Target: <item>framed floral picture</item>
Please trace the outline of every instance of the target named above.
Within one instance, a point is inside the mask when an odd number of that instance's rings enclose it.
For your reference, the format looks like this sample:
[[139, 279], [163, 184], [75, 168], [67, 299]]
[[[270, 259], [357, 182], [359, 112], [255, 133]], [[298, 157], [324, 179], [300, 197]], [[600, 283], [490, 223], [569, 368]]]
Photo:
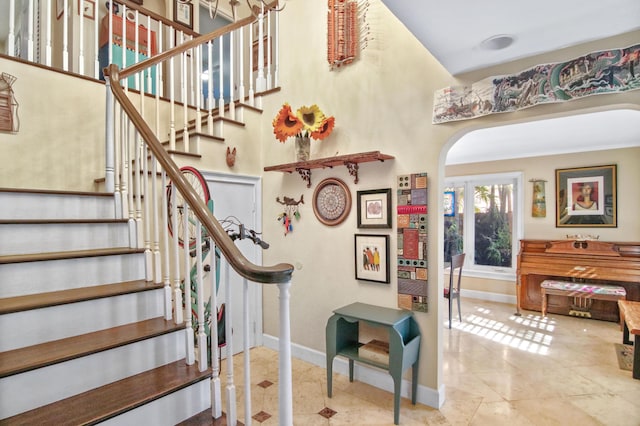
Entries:
[[386, 189], [382, 189], [362, 191], [357, 191], [357, 228], [391, 228], [391, 188]]
[[389, 235], [384, 235], [355, 234], [354, 248], [355, 264], [355, 279], [360, 280], [371, 281], [383, 283], [390, 283], [389, 246]]
[[563, 169], [556, 169], [556, 227], [617, 227], [617, 187], [616, 183], [617, 171], [617, 165], [599, 166]]

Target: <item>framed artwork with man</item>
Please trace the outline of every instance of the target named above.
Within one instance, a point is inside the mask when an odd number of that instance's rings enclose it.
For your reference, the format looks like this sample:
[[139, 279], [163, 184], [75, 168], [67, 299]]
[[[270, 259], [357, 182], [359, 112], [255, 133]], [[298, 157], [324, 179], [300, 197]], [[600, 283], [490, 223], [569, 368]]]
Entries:
[[616, 165], [607, 165], [556, 170], [556, 227], [617, 227], [616, 175], [617, 171]]

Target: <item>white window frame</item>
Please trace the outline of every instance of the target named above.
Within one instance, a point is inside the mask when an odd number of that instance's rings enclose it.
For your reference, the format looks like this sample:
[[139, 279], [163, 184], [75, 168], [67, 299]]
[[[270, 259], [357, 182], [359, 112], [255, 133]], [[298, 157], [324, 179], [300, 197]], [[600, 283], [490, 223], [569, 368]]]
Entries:
[[[523, 182], [524, 176], [522, 172], [501, 173], [447, 177], [444, 182], [445, 187], [464, 187], [464, 224], [463, 247], [466, 254], [463, 275], [482, 278], [505, 280], [516, 280], [517, 257], [519, 250], [519, 242], [524, 236], [524, 191]], [[474, 196], [476, 186], [492, 184], [513, 184], [513, 205], [514, 209], [513, 218], [512, 243], [512, 266], [508, 268], [482, 265], [476, 265], [474, 261], [475, 257], [474, 237], [475, 231]]]

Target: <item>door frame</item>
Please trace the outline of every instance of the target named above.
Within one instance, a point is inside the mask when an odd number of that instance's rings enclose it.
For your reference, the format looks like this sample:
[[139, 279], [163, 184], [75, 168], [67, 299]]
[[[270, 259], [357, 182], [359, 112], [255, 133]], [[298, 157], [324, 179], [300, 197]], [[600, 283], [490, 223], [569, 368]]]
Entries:
[[[200, 170], [207, 184], [214, 182], [218, 184], [225, 184], [225, 183], [245, 185], [251, 188], [254, 198], [254, 206], [252, 214], [255, 226], [257, 232], [262, 232], [262, 178], [256, 176], [232, 174], [217, 172]], [[262, 313], [263, 309], [262, 302], [262, 285], [253, 285], [249, 284], [249, 301], [250, 307], [253, 307], [253, 323], [254, 325], [250, 331], [252, 335], [249, 342], [253, 342], [253, 347], [263, 346], [263, 324]], [[262, 265], [262, 249], [255, 245], [254, 259], [247, 258], [258, 265]], [[218, 220], [223, 219], [215, 214], [215, 203], [214, 205], [214, 215]], [[211, 198], [215, 201], [215, 194], [211, 191]], [[243, 348], [234, 348], [234, 352]], [[240, 304], [236, 306], [241, 306], [241, 300]]]

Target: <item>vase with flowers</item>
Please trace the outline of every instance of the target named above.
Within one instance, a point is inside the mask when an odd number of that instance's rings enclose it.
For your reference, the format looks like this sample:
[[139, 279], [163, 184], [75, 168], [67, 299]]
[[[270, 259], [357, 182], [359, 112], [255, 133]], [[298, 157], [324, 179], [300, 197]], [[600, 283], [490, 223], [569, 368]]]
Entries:
[[302, 106], [294, 113], [288, 103], [284, 103], [282, 107], [273, 121], [274, 134], [279, 141], [283, 143], [290, 137], [295, 137], [296, 161], [305, 161], [309, 160], [310, 148], [310, 139], [321, 140], [325, 139], [332, 131], [335, 124], [334, 116], [326, 117], [317, 105], [308, 106]]

